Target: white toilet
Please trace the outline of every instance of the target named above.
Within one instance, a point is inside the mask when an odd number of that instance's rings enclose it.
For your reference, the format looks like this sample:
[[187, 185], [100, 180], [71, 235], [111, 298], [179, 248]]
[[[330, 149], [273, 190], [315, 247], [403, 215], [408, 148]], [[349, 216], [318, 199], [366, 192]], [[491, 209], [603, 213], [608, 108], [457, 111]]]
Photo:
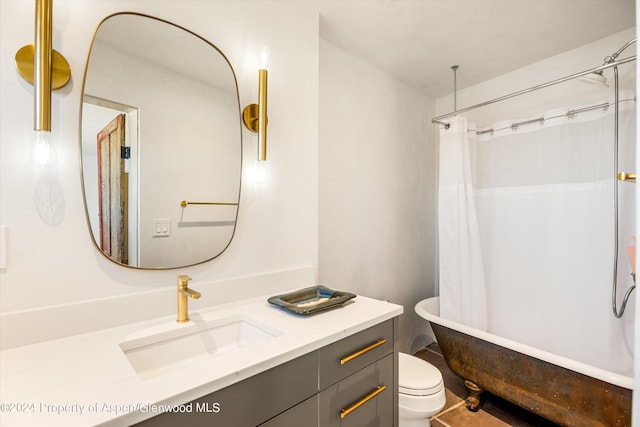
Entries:
[[441, 372], [433, 365], [417, 357], [403, 353], [399, 353], [399, 427], [430, 427], [429, 418], [440, 412], [444, 406], [446, 401], [444, 384]]

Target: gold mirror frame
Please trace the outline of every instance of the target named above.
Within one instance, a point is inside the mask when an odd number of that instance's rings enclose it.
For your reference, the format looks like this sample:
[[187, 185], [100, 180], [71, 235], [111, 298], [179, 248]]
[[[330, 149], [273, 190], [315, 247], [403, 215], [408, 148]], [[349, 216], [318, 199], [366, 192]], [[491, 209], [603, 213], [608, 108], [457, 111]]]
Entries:
[[[150, 156], [151, 147], [163, 145], [158, 139], [172, 132], [177, 125], [170, 114], [166, 121], [151, 120], [150, 106], [139, 109], [141, 128], [139, 135], [141, 150], [131, 149], [132, 157], [136, 151], [142, 155], [131, 162], [139, 162], [140, 183], [128, 188], [139, 189], [138, 212], [138, 254], [135, 264], [111, 253], [110, 246], [104, 246], [102, 236], [109, 233], [96, 232], [96, 222], [101, 223], [104, 216], [93, 214], [94, 200], [103, 199], [90, 193], [103, 193], [89, 178], [99, 167], [90, 165], [83, 140], [88, 138], [80, 127], [81, 173], [87, 221], [96, 248], [111, 261], [127, 267], [145, 269], [166, 269], [181, 268], [206, 262], [220, 255], [230, 244], [235, 233], [239, 206], [242, 170], [242, 128], [237, 80], [233, 68], [227, 58], [217, 47], [198, 35], [176, 24], [147, 15], [124, 11], [108, 16], [98, 25], [93, 38], [86, 64], [82, 90], [83, 100], [79, 121], [84, 126], [87, 119], [87, 100], [94, 104], [137, 106], [135, 102], [97, 92], [92, 75], [104, 31], [115, 20], [139, 21], [129, 31], [140, 31], [141, 35], [130, 34], [132, 43], [145, 43], [140, 37], [148, 34], [147, 46], [142, 47], [155, 61], [163, 61], [164, 67], [156, 63], [154, 67], [138, 73], [144, 81], [163, 80], [162, 72], [175, 72], [183, 66], [175, 80], [171, 80], [167, 90], [174, 90], [173, 86], [191, 89], [191, 85], [206, 85], [205, 91], [222, 95], [210, 106], [200, 99], [190, 104], [185, 96], [174, 100], [176, 104], [190, 105], [180, 114], [188, 117], [205, 116], [205, 121], [181, 125], [183, 129], [200, 131], [224, 142], [224, 147], [213, 151], [214, 140], [196, 147], [192, 138], [183, 133], [165, 145], [174, 147], [164, 153], [170, 160], [162, 164], [146, 164], [143, 156]], [[153, 224], [144, 207], [149, 190], [145, 182], [145, 174], [152, 170], [159, 172], [151, 181], [156, 185], [157, 181], [167, 178], [162, 184], [158, 183], [155, 198], [166, 198], [163, 212], [159, 202], [153, 207]], [[194, 61], [184, 59], [194, 48], [182, 46], [179, 51], [167, 51], [168, 40], [175, 41], [178, 37], [207, 50], [190, 56]], [[156, 255], [157, 262], [149, 262], [144, 253], [149, 243], [149, 229], [160, 232], [151, 241], [165, 247], [162, 255]], [[196, 65], [206, 60], [225, 70], [226, 76], [212, 77], [212, 69], [198, 70]], [[147, 52], [155, 45], [164, 52], [162, 57]], [[151, 123], [161, 123], [163, 129], [157, 129], [152, 132], [146, 128]], [[157, 30], [168, 31], [172, 37], [152, 35]], [[223, 239], [214, 244], [212, 235], [224, 234]], [[178, 61], [169, 58], [173, 53], [183, 55]], [[104, 74], [106, 79], [113, 79], [113, 69]], [[148, 92], [161, 98], [160, 89]], [[219, 110], [224, 114], [220, 117], [208, 113]], [[186, 258], [186, 254], [197, 250], [199, 254]], [[149, 23], [150, 29], [141, 29], [143, 22]], [[203, 59], [210, 51], [216, 58]], [[175, 248], [168, 244], [175, 235]], [[170, 105], [164, 104], [160, 109], [169, 109]], [[109, 190], [109, 194], [126, 192]], [[175, 191], [169, 189], [174, 185], [180, 188]], [[124, 133], [139, 132], [129, 129]], [[223, 84], [212, 78], [224, 80]], [[166, 42], [158, 45], [158, 39]], [[198, 203], [192, 200], [207, 200]]]

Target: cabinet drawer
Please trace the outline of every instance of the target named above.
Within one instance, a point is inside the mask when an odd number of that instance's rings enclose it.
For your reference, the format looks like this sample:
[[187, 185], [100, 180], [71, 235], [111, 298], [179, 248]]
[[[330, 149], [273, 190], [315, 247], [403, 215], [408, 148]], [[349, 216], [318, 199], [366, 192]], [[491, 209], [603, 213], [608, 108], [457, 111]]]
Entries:
[[319, 389], [323, 390], [384, 356], [393, 352], [394, 339], [393, 334], [393, 320], [389, 320], [322, 348], [319, 351]]
[[318, 418], [318, 396], [316, 395], [299, 404], [283, 413], [260, 425], [259, 427], [290, 427], [311, 426], [315, 426]]
[[330, 387], [320, 393], [319, 412], [320, 427], [390, 427], [394, 425], [394, 393], [396, 392], [393, 381], [393, 355], [392, 353]]
[[[174, 412], [161, 414], [137, 424], [141, 426], [165, 427], [184, 426], [194, 427], [203, 426], [219, 426], [254, 427], [287, 410], [300, 402], [317, 394], [317, 352], [312, 352], [235, 384], [195, 400], [190, 405], [193, 410], [181, 413]], [[215, 412], [198, 411], [197, 408], [218, 408]]]

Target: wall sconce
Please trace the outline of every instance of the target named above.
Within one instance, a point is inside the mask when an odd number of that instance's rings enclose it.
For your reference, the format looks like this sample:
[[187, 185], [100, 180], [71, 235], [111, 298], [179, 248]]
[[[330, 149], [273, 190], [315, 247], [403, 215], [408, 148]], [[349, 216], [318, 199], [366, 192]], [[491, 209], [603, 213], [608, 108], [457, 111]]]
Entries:
[[20, 75], [28, 82], [34, 85], [34, 130], [38, 132], [36, 146], [35, 158], [36, 164], [42, 160], [37, 158], [43, 154], [43, 148], [38, 146], [49, 139], [42, 132], [50, 133], [51, 129], [51, 91], [64, 87], [70, 79], [71, 75], [69, 64], [63, 56], [52, 48], [52, 13], [53, 7], [52, 0], [36, 0], [35, 33], [35, 41], [33, 45], [26, 45], [19, 49], [15, 55], [16, 67]]
[[262, 67], [258, 71], [259, 78], [258, 83], [258, 104], [250, 104], [245, 107], [242, 114], [242, 118], [245, 125], [250, 131], [258, 133], [258, 160], [262, 161], [266, 161], [266, 157], [267, 143], [266, 139], [267, 135], [267, 125], [268, 121], [267, 114], [267, 98], [268, 72], [266, 68], [266, 53], [262, 53]]

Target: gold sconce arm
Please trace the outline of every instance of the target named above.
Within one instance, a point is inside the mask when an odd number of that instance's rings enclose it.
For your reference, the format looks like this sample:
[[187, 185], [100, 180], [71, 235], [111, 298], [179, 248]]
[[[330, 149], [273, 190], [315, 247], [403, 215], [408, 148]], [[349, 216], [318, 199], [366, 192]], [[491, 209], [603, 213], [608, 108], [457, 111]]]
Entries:
[[259, 140], [258, 147], [258, 159], [262, 161], [266, 161], [267, 140], [267, 126], [268, 122], [267, 113], [268, 71], [265, 69], [259, 69], [258, 94], [258, 104], [250, 104], [245, 107], [242, 114], [243, 122], [248, 129], [253, 132], [257, 132]]
[[[34, 65], [35, 45], [32, 44], [24, 46], [17, 51], [15, 57], [16, 67], [22, 78], [30, 84], [34, 84]], [[62, 54], [55, 50], [52, 50], [51, 90], [56, 90], [65, 86], [70, 81], [70, 68], [68, 63]]]
[[70, 79], [71, 75], [69, 64], [63, 56], [52, 49], [52, 13], [53, 7], [52, 0], [36, 0], [35, 35], [35, 44], [25, 46], [18, 50], [15, 56], [16, 67], [20, 75], [29, 83], [34, 85], [34, 131], [51, 131], [51, 91], [65, 86]]

